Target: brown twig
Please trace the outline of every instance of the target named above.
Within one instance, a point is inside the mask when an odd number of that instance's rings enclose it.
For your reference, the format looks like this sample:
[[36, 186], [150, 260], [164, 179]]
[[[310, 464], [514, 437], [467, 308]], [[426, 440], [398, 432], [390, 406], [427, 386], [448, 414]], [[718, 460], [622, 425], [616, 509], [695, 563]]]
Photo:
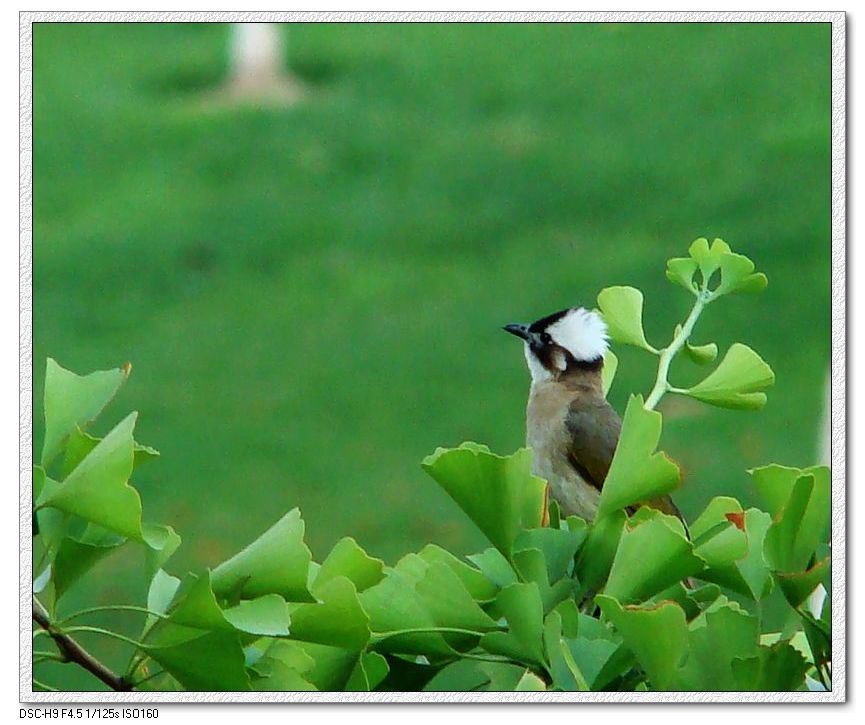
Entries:
[[51, 637], [57, 646], [62, 656], [68, 661], [75, 662], [115, 691], [131, 691], [131, 684], [122, 677], [115, 674], [80, 645], [77, 641], [67, 634], [57, 630], [51, 622], [48, 612], [40, 602], [33, 598], [33, 618]]

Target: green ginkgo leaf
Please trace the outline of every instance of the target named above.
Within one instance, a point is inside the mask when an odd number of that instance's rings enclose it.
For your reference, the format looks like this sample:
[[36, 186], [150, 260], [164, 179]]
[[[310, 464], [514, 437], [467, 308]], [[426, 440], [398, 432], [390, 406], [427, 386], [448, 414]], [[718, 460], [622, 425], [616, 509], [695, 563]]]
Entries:
[[[174, 602], [169, 613], [167, 623], [178, 627], [215, 630], [233, 631], [235, 628], [226, 618], [216, 599], [212, 586], [211, 572], [205, 571], [203, 575], [188, 574], [177, 589], [173, 598]], [[162, 641], [162, 629], [160, 628], [156, 641]]]
[[319, 589], [336, 577], [341, 576], [348, 578], [354, 585], [358, 592], [362, 591], [379, 582], [384, 576], [383, 569], [385, 564], [382, 560], [371, 557], [350, 537], [345, 537], [336, 544], [326, 558], [317, 573], [312, 586], [312, 591], [315, 595]]
[[717, 238], [713, 240], [710, 248], [707, 238], [698, 238], [693, 242], [689, 248], [689, 254], [697, 263], [701, 272], [704, 288], [708, 283], [712, 276], [720, 267], [721, 257], [725, 254], [729, 254], [731, 251], [730, 247], [721, 239]]
[[481, 647], [493, 654], [503, 655], [524, 663], [541, 664], [545, 662], [543, 643], [544, 616], [542, 600], [537, 585], [533, 583], [519, 583], [508, 586], [501, 591], [496, 601], [497, 608], [507, 620], [508, 632], [492, 632], [485, 634], [481, 640]]
[[[711, 363], [717, 358], [718, 348], [715, 343], [709, 343], [702, 345], [692, 345], [690, 341], [686, 341], [683, 350], [687, 357], [696, 364], [701, 365], [705, 365]], [[679, 336], [682, 331], [682, 325], [677, 325], [674, 332], [674, 336]]]
[[512, 565], [497, 548], [488, 548], [484, 552], [467, 556], [469, 560], [476, 565], [482, 574], [498, 588], [503, 588], [518, 581], [518, 577]]
[[386, 658], [375, 652], [363, 652], [359, 657], [356, 665], [345, 686], [345, 692], [369, 692], [374, 690], [384, 679], [388, 675], [389, 667]]
[[761, 409], [766, 401], [766, 395], [762, 392], [758, 392], [774, 383], [774, 374], [769, 366], [749, 347], [740, 343], [734, 343], [717, 368], [702, 381], [684, 392], [688, 395], [707, 403], [720, 407], [738, 409]]
[[415, 587], [416, 580], [405, 572], [392, 568], [387, 568], [385, 578], [359, 595], [359, 599], [364, 612], [369, 615], [369, 626], [376, 640], [377, 651], [422, 655], [453, 655], [454, 651], [442, 635], [434, 630], [440, 626], [425, 606]]
[[57, 600], [86, 573], [101, 560], [115, 551], [126, 542], [125, 538], [100, 527], [90, 524], [80, 537], [64, 537], [59, 544], [53, 565], [53, 579], [55, 590], [55, 596]]
[[758, 602], [772, 592], [773, 582], [770, 569], [764, 555], [764, 542], [766, 534], [772, 523], [772, 517], [754, 507], [744, 512], [745, 531], [748, 543], [748, 551], [746, 555], [736, 562], [736, 567], [747, 585], [748, 591], [743, 592]]
[[759, 621], [736, 604], [721, 597], [690, 624], [688, 636], [688, 656], [678, 674], [679, 685], [682, 689], [694, 691], [705, 690], [736, 690], [736, 684], [732, 672], [732, 662], [738, 658], [746, 658], [758, 654]]
[[611, 350], [607, 350], [603, 357], [603, 366], [601, 370], [601, 375], [603, 394], [606, 397], [613, 383], [618, 366], [618, 358]]
[[607, 287], [600, 292], [597, 299], [600, 310], [607, 325], [609, 335], [614, 341], [633, 345], [657, 354], [657, 350], [648, 343], [644, 334], [642, 321], [643, 295], [638, 289], [626, 286]]
[[792, 572], [803, 570], [817, 545], [818, 539], [806, 528], [805, 519], [815, 485], [814, 475], [802, 475], [797, 479], [787, 503], [774, 518], [773, 523], [766, 535], [764, 549], [767, 562], [775, 571]]
[[241, 601], [235, 606], [224, 610], [223, 615], [228, 622], [239, 631], [260, 636], [285, 636], [289, 634], [290, 618], [287, 604], [279, 595], [269, 594], [255, 599]]
[[680, 484], [680, 472], [678, 466], [663, 453], [655, 451], [661, 436], [662, 418], [660, 412], [644, 409], [642, 396], [630, 396], [623, 421], [620, 437], [599, 501], [598, 516], [602, 516], [638, 503], [648, 501], [669, 493]]
[[171, 526], [166, 526], [150, 524], [144, 524], [142, 528], [144, 541], [147, 547], [145, 553], [146, 575], [149, 582], [180, 546], [181, 538]]
[[590, 595], [598, 591], [606, 580], [613, 562], [626, 522], [626, 515], [623, 510], [615, 509], [610, 513], [596, 519], [589, 528], [587, 539], [580, 551], [576, 563], [576, 574], [580, 585], [579, 596]]
[[[96, 445], [100, 442], [100, 438], [89, 433], [76, 426], [66, 440], [62, 465], [60, 469], [60, 479], [65, 479]], [[159, 452], [148, 446], [141, 444], [136, 441], [134, 447], [133, 468], [137, 468], [141, 463], [160, 457]]]
[[755, 656], [747, 658], [737, 658], [732, 661], [732, 672], [735, 679], [735, 690], [744, 691], [795, 691], [801, 687], [809, 666], [802, 654], [787, 641], [779, 641], [769, 647], [762, 646], [757, 649]]
[[531, 473], [531, 450], [524, 448], [509, 456], [501, 456], [491, 453], [487, 447], [472, 443], [463, 443], [458, 449], [440, 449], [423, 460], [422, 466], [442, 487], [487, 537], [506, 557], [510, 557], [514, 541], [521, 530], [539, 527], [543, 521], [546, 507], [546, 482]]
[[39, 505], [53, 507], [82, 518], [133, 540], [142, 541], [141, 504], [138, 492], [127, 483], [133, 468], [134, 445], [133, 434], [137, 413], [131, 413], [91, 450], [62, 483], [49, 492], [46, 487]]
[[80, 376], [62, 367], [52, 358], [47, 358], [44, 399], [45, 419], [45, 436], [41, 458], [42, 467], [47, 467], [60, 451], [66, 438], [78, 427], [83, 428], [94, 419], [113, 398], [131, 371], [131, 366], [105, 371], [97, 371], [85, 376]]
[[143, 630], [145, 634], [155, 624], [159, 621], [157, 615], [165, 614], [172, 603], [180, 587], [181, 581], [160, 569], [153, 575], [147, 595], [147, 608], [152, 614], [148, 614]]
[[696, 554], [705, 561], [710, 568], [722, 568], [733, 567], [737, 561], [747, 554], [748, 544], [744, 521], [744, 513], [741, 505], [736, 499], [729, 497], [716, 497], [711, 500], [702, 513], [689, 527]]
[[566, 691], [588, 691], [591, 683], [574, 660], [564, 637], [562, 615], [557, 607], [547, 615], [544, 624], [543, 638], [549, 664], [549, 671], [553, 679], [553, 683], [558, 689]]
[[721, 272], [721, 283], [713, 290], [714, 296], [738, 292], [759, 292], [767, 286], [768, 281], [765, 275], [761, 273], [754, 273], [754, 263], [748, 258], [742, 255], [733, 253], [722, 254], [719, 260], [719, 265]]
[[792, 607], [799, 608], [811, 594], [822, 582], [831, 568], [831, 557], [827, 557], [820, 560], [804, 571], [786, 573], [782, 572], [776, 572], [776, 579], [784, 596]]
[[369, 617], [361, 606], [354, 583], [345, 576], [336, 576], [315, 589], [318, 602], [298, 604], [291, 607], [291, 638], [358, 651], [365, 647], [370, 638]]
[[455, 572], [446, 564], [439, 562], [433, 562], [427, 565], [422, 577], [415, 583], [415, 589], [424, 606], [439, 626], [457, 628], [475, 631], [485, 631], [496, 629], [495, 621], [478, 605]]
[[515, 686], [514, 691], [519, 692], [543, 692], [547, 689], [544, 681], [530, 670], [526, 669], [520, 679]]
[[796, 483], [801, 476], [808, 475], [814, 477], [814, 487], [799, 536], [804, 549], [813, 551], [819, 543], [828, 539], [831, 510], [831, 480], [830, 469], [826, 466], [813, 466], [802, 469], [772, 464], [750, 470], [753, 482], [771, 515], [778, 516], [789, 500]]
[[536, 583], [542, 601], [544, 613], [550, 612], [556, 605], [573, 597], [575, 589], [575, 581], [570, 577], [563, 577], [559, 579], [551, 578], [544, 554], [540, 550], [532, 548], [516, 551], [513, 556], [515, 567], [522, 581]]
[[[488, 602], [494, 599], [498, 591], [499, 587], [481, 571], [462, 561], [446, 550], [434, 544], [429, 544], [418, 553], [419, 557], [429, 564], [440, 563], [451, 569], [474, 600], [481, 602]], [[515, 577], [515, 575], [506, 560], [501, 559], [505, 568]], [[497, 550], [491, 549], [490, 551], [497, 554]], [[515, 579], [507, 581], [511, 584]]]
[[254, 668], [251, 684], [253, 690], [261, 692], [293, 692], [316, 691], [316, 687], [303, 678], [301, 674], [278, 660], [267, 657], [259, 661]]
[[687, 257], [685, 258], [673, 258], [668, 260], [666, 274], [667, 278], [672, 282], [681, 286], [690, 292], [696, 293], [696, 286], [693, 281], [693, 278], [698, 266], [696, 261], [693, 258]]
[[236, 631], [220, 631], [185, 628], [174, 628], [166, 633], [158, 643], [147, 643], [141, 648], [189, 691], [247, 691], [251, 689], [249, 674], [245, 667], [243, 651]]
[[558, 529], [547, 527], [527, 530], [520, 533], [515, 544], [515, 550], [535, 549], [543, 553], [545, 565], [550, 581], [555, 581], [566, 576], [577, 552], [586, 540], [588, 533], [588, 528], [585, 521], [576, 517], [571, 517], [568, 528]]
[[220, 596], [236, 594], [243, 598], [253, 598], [271, 593], [278, 594], [288, 601], [297, 602], [314, 601], [307, 588], [308, 576], [311, 554], [304, 541], [304, 524], [299, 510], [295, 508], [283, 517], [267, 531], [233, 557], [216, 567], [212, 574], [214, 591]]
[[623, 604], [642, 602], [687, 577], [696, 574], [703, 569], [704, 562], [694, 554], [692, 544], [681, 534], [669, 526], [660, 517], [656, 516], [632, 528], [626, 525], [615, 556], [604, 592]]
[[648, 677], [653, 688], [657, 690], [673, 689], [677, 679], [679, 666], [687, 650], [688, 630], [684, 611], [677, 604], [667, 601], [643, 607], [637, 606], [623, 606], [614, 598], [607, 595], [598, 595], [596, 599], [603, 613], [618, 631]]

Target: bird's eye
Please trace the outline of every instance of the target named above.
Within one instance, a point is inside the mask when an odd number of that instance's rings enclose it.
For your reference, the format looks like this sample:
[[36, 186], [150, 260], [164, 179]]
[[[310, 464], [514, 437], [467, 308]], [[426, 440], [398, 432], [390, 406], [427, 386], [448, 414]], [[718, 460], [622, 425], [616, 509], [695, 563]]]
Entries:
[[548, 345], [552, 343], [552, 338], [550, 334], [545, 332], [541, 334], [541, 338], [542, 342], [546, 345]]

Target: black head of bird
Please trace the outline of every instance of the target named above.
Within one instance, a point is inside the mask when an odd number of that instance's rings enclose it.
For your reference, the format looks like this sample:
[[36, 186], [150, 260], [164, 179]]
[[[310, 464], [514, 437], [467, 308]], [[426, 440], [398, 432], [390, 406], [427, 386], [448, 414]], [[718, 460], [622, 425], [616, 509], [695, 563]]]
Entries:
[[600, 370], [607, 347], [607, 336], [606, 325], [598, 313], [579, 307], [565, 309], [542, 318], [530, 324], [510, 323], [502, 329], [524, 340], [525, 356], [534, 384], [553, 379], [559, 379], [567, 374], [583, 370]]

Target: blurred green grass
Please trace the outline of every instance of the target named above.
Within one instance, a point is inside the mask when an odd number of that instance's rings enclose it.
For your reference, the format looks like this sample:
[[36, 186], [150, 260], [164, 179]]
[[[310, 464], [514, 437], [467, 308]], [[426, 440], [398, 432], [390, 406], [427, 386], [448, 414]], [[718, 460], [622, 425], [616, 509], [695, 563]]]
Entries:
[[[134, 375], [99, 426], [102, 433], [128, 409], [140, 410], [137, 438], [164, 454], [137, 477], [148, 520], [174, 525], [185, 539], [169, 570], [214, 565], [272, 524], [284, 511], [300, 505], [313, 554], [319, 560], [343, 534], [390, 561], [431, 541], [463, 553], [483, 547], [482, 538], [418, 465], [436, 446], [478, 440], [505, 454], [521, 446], [528, 377], [519, 345], [499, 331], [506, 321], [533, 319], [570, 304], [593, 305], [598, 290], [613, 284], [632, 284], [645, 292], [647, 337], [662, 345], [688, 310], [688, 297], [664, 278], [664, 263], [698, 236], [721, 236], [769, 275], [769, 288], [762, 296], [725, 299], [700, 319], [696, 342], [749, 343], [773, 366], [778, 379], [763, 413], [729, 412], [669, 401], [662, 444], [687, 472], [678, 502], [689, 517], [719, 492], [755, 502], [745, 469], [771, 461], [792, 465], [813, 464], [830, 348], [830, 28], [828, 24], [294, 25], [289, 30], [290, 65], [311, 89], [306, 101], [292, 108], [225, 108], [206, 100], [225, 74], [227, 26], [215, 24], [39, 24], [34, 28], [34, 442], [42, 446], [41, 397], [46, 355], [80, 373], [133, 361]], [[622, 363], [610, 398], [621, 411], [628, 393], [649, 391], [655, 362], [640, 351], [618, 350]], [[109, 562], [91, 599], [123, 601], [136, 574]], [[684, 361], [673, 369], [685, 381], [698, 375]]]

